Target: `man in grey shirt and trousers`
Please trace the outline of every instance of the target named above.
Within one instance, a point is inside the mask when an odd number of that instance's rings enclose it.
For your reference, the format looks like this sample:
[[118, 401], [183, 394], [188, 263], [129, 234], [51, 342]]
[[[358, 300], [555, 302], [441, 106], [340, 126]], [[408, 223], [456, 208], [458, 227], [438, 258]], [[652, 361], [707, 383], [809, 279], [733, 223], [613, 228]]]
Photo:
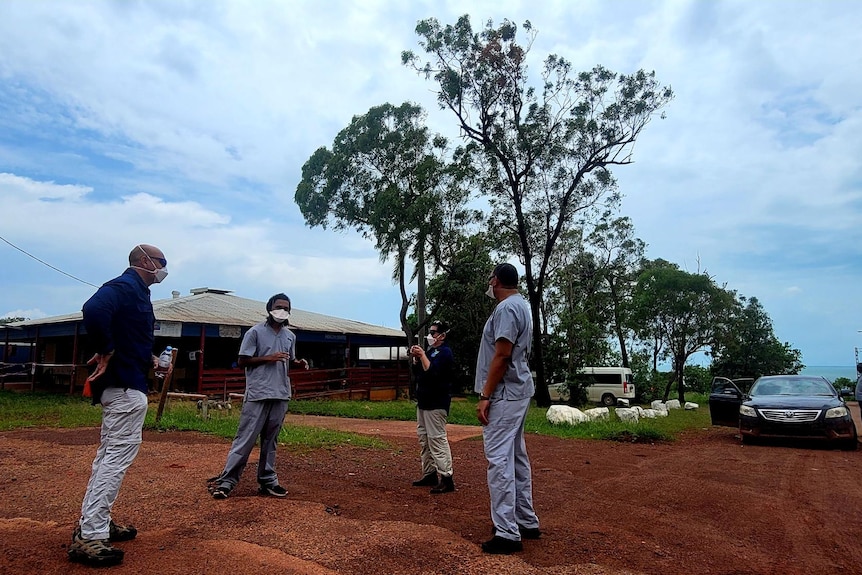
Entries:
[[279, 484], [275, 466], [277, 440], [286, 414], [291, 393], [289, 373], [289, 363], [295, 363], [308, 370], [308, 362], [296, 359], [296, 336], [287, 328], [291, 307], [290, 299], [284, 294], [276, 294], [266, 303], [267, 319], [249, 329], [243, 338], [240, 349], [238, 363], [246, 371], [246, 389], [237, 434], [231, 446], [223, 472], [218, 476], [207, 480], [213, 499], [225, 499], [239, 482], [241, 475], [259, 436], [260, 452], [257, 474], [260, 494], [284, 498], [288, 491]]
[[517, 290], [518, 272], [510, 263], [497, 265], [489, 279], [487, 295], [498, 302], [483, 330], [477, 362], [474, 391], [481, 395], [477, 407], [477, 416], [483, 427], [484, 450], [488, 463], [487, 479], [489, 487], [494, 536], [482, 544], [483, 552], [495, 554], [507, 554], [523, 550], [521, 539], [539, 539], [541, 535], [538, 519], [533, 506], [531, 469], [524, 438], [524, 425], [535, 387], [528, 364], [532, 339], [532, 320], [529, 306]]

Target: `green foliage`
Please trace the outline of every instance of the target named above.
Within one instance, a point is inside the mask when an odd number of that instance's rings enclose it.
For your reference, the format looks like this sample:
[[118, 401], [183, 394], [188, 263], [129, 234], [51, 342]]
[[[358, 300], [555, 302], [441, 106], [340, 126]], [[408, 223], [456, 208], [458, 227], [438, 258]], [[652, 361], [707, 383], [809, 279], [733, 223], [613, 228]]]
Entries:
[[417, 320], [421, 328], [425, 320], [425, 287], [426, 260], [444, 260], [447, 247], [442, 241], [458, 235], [460, 228], [473, 222], [478, 216], [476, 211], [465, 208], [470, 189], [463, 183], [470, 178], [470, 164], [459, 151], [449, 163], [446, 138], [430, 133], [425, 124], [425, 111], [415, 104], [405, 103], [397, 107], [389, 104], [373, 107], [366, 114], [354, 117], [349, 125], [336, 136], [331, 149], [319, 148], [304, 164], [294, 198], [309, 226], [334, 226], [336, 230], [353, 229], [374, 241], [382, 262], [392, 256], [395, 263], [393, 276], [401, 285], [402, 301], [400, 320], [410, 345], [414, 340], [406, 318], [409, 301], [406, 286], [411, 278], [405, 277], [408, 259], [413, 261], [417, 280]]
[[5, 318], [0, 318], [0, 325], [3, 325], [15, 322], [28, 320], [30, 318], [18, 317], [3, 317]]
[[686, 365], [684, 369], [684, 379], [686, 391], [703, 394], [708, 394], [711, 389], [712, 380], [713, 376], [709, 368], [697, 365]]
[[671, 89], [658, 84], [653, 73], [616, 74], [600, 66], [584, 72], [574, 73], [569, 62], [556, 55], [548, 55], [540, 72], [540, 82], [530, 81], [526, 59], [537, 33], [528, 22], [522, 27], [528, 37], [523, 45], [517, 42], [518, 26], [506, 19], [496, 28], [491, 21], [475, 33], [466, 14], [453, 25], [442, 26], [435, 18], [419, 21], [415, 30], [428, 61], [407, 50], [402, 55], [402, 62], [437, 83], [438, 104], [453, 113], [463, 136], [473, 144], [481, 189], [488, 193], [492, 211], [490, 229], [501, 234], [500, 248], [517, 254], [525, 266], [526, 285], [534, 321], [533, 359], [538, 376], [537, 399], [546, 406], [549, 402], [544, 375], [542, 321], [545, 287], [560, 238], [585, 221], [595, 221], [619, 204], [619, 196], [610, 167], [630, 163], [633, 143], [651, 118], [673, 98]]
[[837, 377], [833, 382], [834, 387], [837, 389], [844, 388], [848, 388], [855, 389], [856, 383], [855, 381], [845, 377]]
[[680, 270], [677, 265], [661, 260], [657, 260], [648, 264], [638, 277], [632, 300], [632, 324], [637, 326], [636, 333], [642, 340], [654, 342], [654, 354], [662, 354], [671, 357], [680, 402], [684, 401], [684, 369], [687, 359], [696, 352], [708, 349], [723, 337], [732, 316], [735, 302], [734, 294], [715, 284], [714, 280], [705, 273], [691, 273]]
[[481, 332], [493, 308], [493, 302], [484, 295], [488, 282], [488, 276], [494, 265], [491, 258], [491, 247], [486, 237], [478, 234], [465, 239], [446, 268], [448, 273], [436, 277], [429, 282], [427, 293], [429, 309], [433, 310], [431, 320], [441, 319], [447, 322], [451, 328], [445, 339], [454, 354], [457, 378], [453, 389], [458, 392], [472, 391]]
[[747, 298], [740, 296], [730, 322], [730, 327], [716, 343], [713, 354], [712, 374], [729, 378], [750, 377], [756, 378], [762, 375], [789, 374], [797, 374], [805, 367], [801, 362], [801, 352], [797, 349], [792, 349], [789, 343], [781, 343], [775, 336], [771, 319], [757, 298]]

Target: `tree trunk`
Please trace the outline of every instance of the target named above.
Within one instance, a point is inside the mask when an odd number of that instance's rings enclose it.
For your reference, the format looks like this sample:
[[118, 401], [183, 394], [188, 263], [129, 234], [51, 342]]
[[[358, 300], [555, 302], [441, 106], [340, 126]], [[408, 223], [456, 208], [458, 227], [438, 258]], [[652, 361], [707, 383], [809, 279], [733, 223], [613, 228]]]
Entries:
[[608, 281], [612, 299], [613, 311], [616, 334], [619, 342], [623, 367], [630, 367], [629, 361], [620, 319], [618, 297], [615, 284], [612, 277], [608, 277]]

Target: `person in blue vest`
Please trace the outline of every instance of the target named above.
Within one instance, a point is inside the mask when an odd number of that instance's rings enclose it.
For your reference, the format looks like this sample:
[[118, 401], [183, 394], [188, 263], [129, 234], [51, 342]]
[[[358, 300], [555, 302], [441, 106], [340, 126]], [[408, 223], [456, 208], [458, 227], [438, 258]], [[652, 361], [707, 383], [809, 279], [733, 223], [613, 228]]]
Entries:
[[422, 478], [412, 483], [413, 486], [431, 486], [431, 493], [438, 494], [455, 491], [451, 452], [446, 430], [447, 421], [451, 402], [451, 387], [454, 375], [454, 355], [445, 340], [449, 330], [448, 323], [439, 320], [432, 322], [426, 337], [427, 351], [418, 345], [412, 346], [410, 352], [415, 361], [414, 368], [417, 378], [417, 434], [420, 446], [420, 458], [423, 474]]
[[296, 335], [288, 329], [292, 301], [285, 294], [280, 293], [271, 297], [266, 304], [267, 319], [251, 327], [244, 336], [239, 351], [238, 366], [245, 368], [246, 382], [245, 394], [237, 433], [229, 451], [224, 469], [220, 475], [207, 481], [213, 499], [226, 499], [238, 483], [256, 442], [260, 438], [260, 451], [257, 472], [258, 494], [285, 498], [289, 492], [279, 483], [275, 467], [277, 438], [281, 430], [291, 396], [289, 365], [294, 364], [308, 370], [309, 364], [305, 359], [296, 359]]
[[147, 410], [148, 372], [157, 365], [158, 358], [153, 354], [155, 321], [149, 287], [164, 280], [167, 275], [167, 261], [161, 249], [151, 245], [139, 244], [129, 253], [129, 266], [122, 275], [104, 284], [82, 307], [83, 321], [89, 340], [97, 351], [88, 363], [96, 368], [87, 380], [94, 405], [102, 404], [102, 420], [100, 441], [83, 500], [80, 520], [74, 530], [68, 551], [69, 560], [94, 565], [115, 565], [123, 562], [124, 550], [114, 547], [112, 543], [134, 539], [138, 533], [134, 527], [116, 524], [112, 519], [111, 512], [126, 472], [138, 453], [142, 438], [142, 429]]

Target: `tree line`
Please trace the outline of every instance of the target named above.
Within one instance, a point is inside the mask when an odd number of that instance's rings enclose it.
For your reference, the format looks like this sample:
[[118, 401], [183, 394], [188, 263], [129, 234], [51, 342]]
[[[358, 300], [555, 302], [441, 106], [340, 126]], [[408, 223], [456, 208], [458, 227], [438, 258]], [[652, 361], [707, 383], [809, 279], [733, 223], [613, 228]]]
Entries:
[[646, 244], [635, 236], [632, 219], [618, 215], [622, 201], [612, 170], [631, 163], [635, 140], [654, 117], [661, 117], [674, 96], [670, 87], [659, 84], [654, 72], [616, 73], [599, 66], [578, 73], [565, 58], [552, 54], [544, 57], [536, 80], [530, 77], [527, 60], [537, 33], [528, 20], [520, 27], [507, 20], [496, 26], [489, 20], [476, 31], [466, 15], [450, 26], [430, 17], [415, 26], [421, 52], [403, 51], [402, 63], [431, 82], [440, 108], [450, 114], [461, 136], [456, 144], [427, 128], [427, 112], [415, 103], [384, 103], [354, 117], [329, 146], [317, 149], [305, 163], [294, 197], [308, 225], [355, 230], [374, 242], [382, 261], [391, 261], [401, 295], [400, 321], [409, 346], [424, 334], [431, 319], [444, 318], [453, 327], [448, 340], [457, 350], [465, 387], [469, 388], [479, 336], [492, 304], [483, 294], [493, 264], [515, 258], [523, 265], [523, 286], [531, 306], [534, 328], [532, 364], [537, 379], [536, 403], [549, 406], [548, 382], [570, 381], [581, 366], [644, 363], [656, 375], [659, 364], [669, 361], [673, 369], [662, 394], [666, 400], [674, 384], [684, 400], [686, 361], [698, 351], [711, 354], [713, 373], [735, 377], [799, 371], [800, 352], [776, 340], [769, 317], [756, 298], [747, 298], [719, 284], [705, 271], [687, 272], [669, 261], [645, 259]]

